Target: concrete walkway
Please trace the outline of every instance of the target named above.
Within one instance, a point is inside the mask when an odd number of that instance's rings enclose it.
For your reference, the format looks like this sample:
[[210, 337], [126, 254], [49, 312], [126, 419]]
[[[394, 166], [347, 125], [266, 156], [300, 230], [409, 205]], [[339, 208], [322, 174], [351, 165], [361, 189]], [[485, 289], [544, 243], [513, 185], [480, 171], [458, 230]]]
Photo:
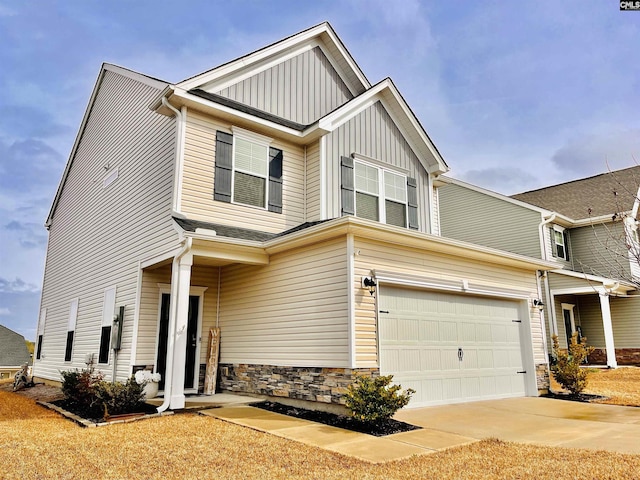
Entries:
[[418, 454], [426, 454], [478, 441], [487, 438], [497, 438], [505, 441], [640, 454], [640, 408], [578, 403], [544, 398], [517, 398], [405, 410], [398, 413], [395, 418], [424, 428], [423, 429], [381, 437], [376, 437], [291, 417], [248, 406], [232, 406], [204, 410], [200, 413], [282, 437], [375, 463], [405, 458]]

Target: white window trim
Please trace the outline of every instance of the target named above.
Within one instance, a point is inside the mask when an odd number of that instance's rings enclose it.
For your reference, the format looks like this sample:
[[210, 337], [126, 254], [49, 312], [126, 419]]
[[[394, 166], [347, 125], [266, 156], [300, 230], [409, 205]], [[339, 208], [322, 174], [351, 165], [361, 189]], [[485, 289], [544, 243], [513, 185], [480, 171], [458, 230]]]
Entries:
[[[560, 258], [567, 261], [567, 257], [568, 247], [567, 243], [565, 241], [565, 237], [564, 233], [566, 229], [563, 227], [557, 225], [553, 225], [554, 237], [552, 243], [552, 247], [554, 244], [556, 249], [553, 253], [556, 258]], [[563, 252], [563, 256], [559, 256], [557, 250], [558, 243], [555, 237], [555, 232], [561, 233]]]
[[[387, 225], [385, 202], [387, 200], [405, 205], [405, 228], [408, 228], [409, 221], [408, 218], [408, 208], [407, 174], [397, 169], [383, 167], [376, 162], [368, 161], [363, 161], [361, 155], [354, 156], [354, 194], [353, 204], [354, 206], [355, 215], [357, 218], [357, 209], [356, 194], [359, 192], [368, 195], [377, 196], [378, 200], [378, 221]], [[376, 195], [358, 189], [356, 185], [356, 165], [358, 163], [378, 170], [378, 194]], [[404, 203], [391, 198], [387, 198], [385, 188], [384, 173], [387, 172], [404, 178], [405, 192], [405, 199]]]
[[[268, 210], [269, 202], [269, 152], [273, 139], [238, 127], [232, 126], [233, 141], [232, 152], [232, 168], [231, 191], [231, 203], [248, 207], [255, 208], [262, 210]], [[240, 169], [236, 167], [236, 145], [237, 139], [242, 139], [246, 141], [266, 147], [266, 174], [262, 175]], [[265, 179], [265, 190], [264, 207], [244, 203], [235, 201], [235, 177], [236, 171], [249, 175]]]

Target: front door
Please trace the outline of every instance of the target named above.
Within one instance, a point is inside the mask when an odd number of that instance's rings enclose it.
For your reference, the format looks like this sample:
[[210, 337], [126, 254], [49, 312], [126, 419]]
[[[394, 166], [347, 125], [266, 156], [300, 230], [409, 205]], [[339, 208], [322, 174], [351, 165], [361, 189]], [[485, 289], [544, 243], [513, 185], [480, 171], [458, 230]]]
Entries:
[[[198, 321], [200, 297], [196, 295], [190, 295], [189, 302], [185, 367], [185, 372], [184, 389], [188, 390], [197, 388], [196, 381], [197, 354], [198, 336]], [[166, 374], [166, 360], [168, 340], [168, 331], [170, 308], [170, 294], [163, 293], [161, 299], [160, 318], [157, 357], [157, 372], [161, 374], [161, 380], [159, 386], [159, 390], [164, 390], [165, 372]]]

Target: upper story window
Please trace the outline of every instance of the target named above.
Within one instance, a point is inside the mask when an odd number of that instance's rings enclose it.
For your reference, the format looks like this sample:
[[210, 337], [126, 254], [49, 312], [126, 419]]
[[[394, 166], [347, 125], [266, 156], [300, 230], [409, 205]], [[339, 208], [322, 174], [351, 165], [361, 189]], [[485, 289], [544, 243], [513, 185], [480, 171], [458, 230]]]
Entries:
[[263, 208], [276, 213], [282, 213], [283, 159], [283, 151], [270, 146], [271, 139], [239, 128], [233, 128], [233, 134], [220, 131], [216, 132], [215, 174], [214, 183], [214, 199], [220, 201]]
[[385, 168], [348, 157], [342, 157], [341, 165], [342, 179], [342, 213], [402, 227], [418, 229], [417, 206], [417, 188], [415, 180], [404, 175]]
[[552, 249], [552, 253], [554, 257], [560, 258], [568, 261], [569, 257], [568, 238], [567, 231], [561, 227], [557, 226], [553, 226], [550, 230]]

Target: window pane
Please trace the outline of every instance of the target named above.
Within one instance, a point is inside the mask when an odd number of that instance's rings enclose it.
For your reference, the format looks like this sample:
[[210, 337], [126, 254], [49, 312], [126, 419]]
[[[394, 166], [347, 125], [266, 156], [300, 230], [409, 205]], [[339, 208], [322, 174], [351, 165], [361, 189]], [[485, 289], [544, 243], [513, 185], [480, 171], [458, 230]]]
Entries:
[[98, 363], [105, 364], [109, 362], [109, 351], [111, 332], [111, 326], [103, 326], [101, 332], [99, 355]]
[[387, 200], [385, 201], [386, 223], [388, 224], [397, 226], [402, 227], [406, 227], [406, 205], [402, 203]]
[[261, 207], [265, 207], [266, 179], [239, 172], [235, 172], [234, 189], [234, 202]]
[[404, 176], [396, 174], [391, 172], [386, 171], [384, 172], [385, 190], [385, 198], [399, 202], [406, 203], [406, 179]]
[[356, 216], [363, 218], [377, 221], [379, 220], [378, 209], [378, 199], [376, 196], [364, 194], [365, 193], [356, 192]]
[[379, 191], [378, 172], [377, 168], [356, 162], [355, 165], [355, 184], [356, 190], [368, 193], [374, 195], [378, 195]]
[[65, 353], [65, 361], [71, 361], [72, 353], [73, 340], [74, 336], [74, 331], [68, 331], [67, 335], [67, 339]]
[[267, 147], [263, 145], [255, 144], [241, 138], [236, 138], [235, 151], [235, 168], [249, 173], [253, 173], [257, 175], [262, 175], [266, 176], [267, 172]]

